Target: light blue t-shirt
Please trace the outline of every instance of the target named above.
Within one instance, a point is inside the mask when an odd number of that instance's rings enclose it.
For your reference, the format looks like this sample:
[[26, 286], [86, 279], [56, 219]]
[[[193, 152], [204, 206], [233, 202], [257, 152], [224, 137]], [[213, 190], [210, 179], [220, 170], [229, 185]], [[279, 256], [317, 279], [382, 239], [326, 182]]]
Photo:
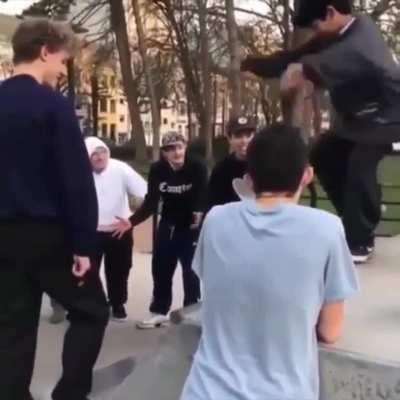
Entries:
[[344, 300], [359, 291], [354, 265], [346, 243], [343, 226], [339, 218], [326, 212], [292, 204], [282, 204], [268, 210], [249, 200], [216, 207], [207, 216], [199, 241], [193, 265], [203, 283], [202, 336], [190, 374], [184, 388], [181, 400], [318, 400], [318, 363], [316, 327], [320, 311], [324, 304]]

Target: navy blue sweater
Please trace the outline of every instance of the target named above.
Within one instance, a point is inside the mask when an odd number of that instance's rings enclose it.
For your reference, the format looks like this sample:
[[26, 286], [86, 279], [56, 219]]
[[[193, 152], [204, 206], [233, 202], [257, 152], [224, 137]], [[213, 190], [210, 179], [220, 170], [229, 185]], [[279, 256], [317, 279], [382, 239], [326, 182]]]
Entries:
[[0, 220], [17, 220], [52, 221], [64, 224], [71, 241], [72, 249], [76, 255], [88, 255], [94, 250], [95, 236], [98, 220], [98, 206], [92, 172], [88, 156], [73, 108], [67, 99], [60, 94], [38, 83], [34, 78], [27, 75], [19, 75], [3, 82], [0, 87]]

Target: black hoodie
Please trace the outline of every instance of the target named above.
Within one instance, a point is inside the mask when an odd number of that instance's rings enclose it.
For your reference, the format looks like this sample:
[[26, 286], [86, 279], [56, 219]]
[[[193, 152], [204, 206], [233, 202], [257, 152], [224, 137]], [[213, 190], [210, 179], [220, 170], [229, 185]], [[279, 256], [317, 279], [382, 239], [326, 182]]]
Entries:
[[196, 160], [187, 159], [183, 167], [178, 170], [173, 170], [169, 163], [163, 160], [153, 163], [150, 169], [148, 184], [148, 192], [142, 205], [130, 219], [133, 226], [137, 225], [144, 221], [152, 215], [157, 212], [159, 201], [163, 202], [161, 219], [177, 227], [189, 227], [193, 222], [193, 212], [204, 212], [206, 207], [207, 179], [207, 169], [202, 163]]
[[212, 172], [210, 179], [208, 193], [208, 210], [215, 206], [237, 201], [241, 200], [240, 199], [233, 189], [232, 182], [235, 178], [242, 178], [246, 173], [246, 169], [247, 165], [246, 161], [237, 159], [235, 155], [231, 154], [223, 160], [216, 164]]

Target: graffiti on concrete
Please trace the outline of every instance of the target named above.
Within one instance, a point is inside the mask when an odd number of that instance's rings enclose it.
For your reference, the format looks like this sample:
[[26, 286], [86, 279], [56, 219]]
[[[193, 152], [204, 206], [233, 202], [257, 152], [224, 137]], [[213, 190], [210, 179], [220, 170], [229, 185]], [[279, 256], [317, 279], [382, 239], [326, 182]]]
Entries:
[[400, 400], [400, 366], [396, 363], [386, 362], [382, 360], [364, 357], [358, 354], [349, 353], [344, 351], [333, 351], [321, 349], [320, 354], [321, 400]]
[[361, 373], [345, 377], [341, 376], [337, 376], [333, 370], [329, 370], [328, 373], [330, 376], [332, 386], [331, 399], [352, 400], [400, 400], [400, 376], [398, 381], [391, 385], [381, 381], [377, 381], [374, 376]]

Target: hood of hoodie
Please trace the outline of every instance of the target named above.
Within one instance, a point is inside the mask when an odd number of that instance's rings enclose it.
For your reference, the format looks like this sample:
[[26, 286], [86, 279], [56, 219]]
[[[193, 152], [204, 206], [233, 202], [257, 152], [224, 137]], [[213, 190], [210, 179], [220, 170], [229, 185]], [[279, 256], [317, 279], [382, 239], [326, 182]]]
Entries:
[[85, 143], [88, 153], [89, 157], [91, 157], [96, 150], [97, 148], [101, 148], [106, 149], [110, 156], [110, 150], [108, 146], [100, 139], [96, 137], [88, 137], [85, 139]]

